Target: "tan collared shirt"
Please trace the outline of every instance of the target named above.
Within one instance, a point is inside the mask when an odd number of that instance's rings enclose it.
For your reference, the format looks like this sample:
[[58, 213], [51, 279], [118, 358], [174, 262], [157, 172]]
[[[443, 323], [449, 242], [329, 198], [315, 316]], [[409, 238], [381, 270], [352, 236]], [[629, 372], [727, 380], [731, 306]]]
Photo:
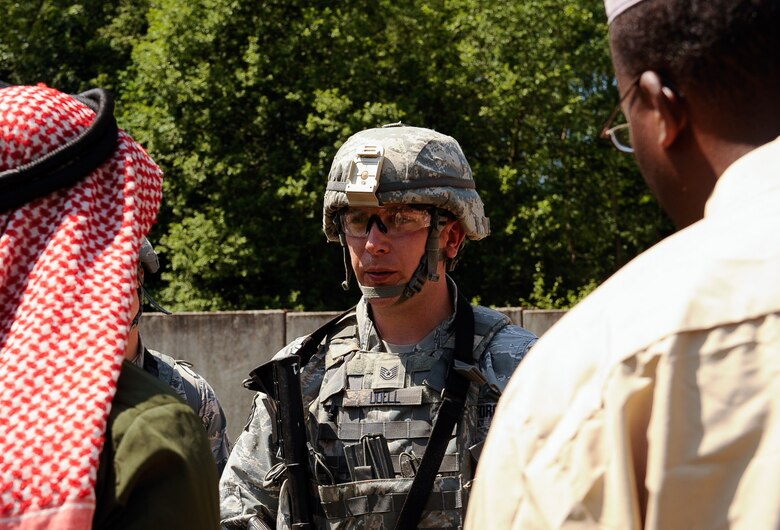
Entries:
[[704, 219], [656, 245], [622, 269], [562, 319], [534, 347], [515, 374], [500, 401], [480, 462], [465, 527], [473, 529], [599, 528], [608, 529], [780, 529], [780, 177], [780, 139], [741, 157], [721, 176], [707, 204]]

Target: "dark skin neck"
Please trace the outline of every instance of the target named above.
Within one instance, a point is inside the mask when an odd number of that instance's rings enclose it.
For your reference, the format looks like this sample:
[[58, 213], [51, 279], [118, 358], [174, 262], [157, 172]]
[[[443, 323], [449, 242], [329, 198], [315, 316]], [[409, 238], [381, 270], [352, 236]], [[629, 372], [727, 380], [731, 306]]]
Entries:
[[780, 134], [780, 107], [776, 97], [758, 98], [751, 107], [757, 109], [752, 111], [746, 109], [736, 117], [732, 117], [725, 113], [712, 112], [713, 104], [694, 99], [690, 102], [691, 122], [703, 148], [703, 152], [714, 173], [719, 177], [731, 164], [751, 151], [776, 139]]
[[678, 230], [684, 228], [703, 218], [706, 203], [712, 192], [721, 172], [714, 167], [707, 151], [707, 147], [702, 144], [693, 127], [688, 127], [667, 151], [667, 155], [671, 164], [676, 168], [680, 178], [679, 186], [674, 195], [666, 200], [664, 206]]
[[[689, 114], [687, 129], [681, 136], [677, 146], [669, 151], [669, 157], [682, 173], [692, 176], [688, 181], [689, 196], [685, 198], [691, 205], [674, 220], [679, 229], [703, 218], [705, 206], [719, 178], [733, 163], [757, 148], [776, 139], [780, 134], [780, 120], [753, 120], [750, 127], [738, 131], [732, 120], [723, 120], [721, 115], [712, 112], [712, 105], [690, 98], [687, 107]], [[780, 117], [780, 113], [774, 113], [770, 111], [767, 115]], [[763, 106], [768, 110], [777, 105], [773, 104]]]

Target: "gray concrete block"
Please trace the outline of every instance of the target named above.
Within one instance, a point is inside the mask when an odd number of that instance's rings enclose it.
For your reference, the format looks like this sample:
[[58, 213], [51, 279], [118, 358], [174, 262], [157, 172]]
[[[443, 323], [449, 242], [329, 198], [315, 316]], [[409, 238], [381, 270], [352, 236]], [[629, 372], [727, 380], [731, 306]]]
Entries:
[[342, 312], [288, 312], [286, 315], [286, 342], [288, 343], [299, 337], [310, 334], [323, 325], [341, 313]]
[[523, 310], [522, 320], [525, 328], [540, 337], [558, 321], [562, 316], [566, 314], [566, 310], [539, 310], [534, 309], [530, 310]]
[[523, 312], [522, 308], [516, 307], [497, 307], [496, 310], [504, 314], [510, 318], [513, 324], [523, 327], [523, 320], [522, 316]]
[[213, 387], [226, 413], [230, 438], [234, 442], [246, 423], [254, 393], [243, 388], [241, 383], [255, 367], [271, 357], [285, 345], [285, 312], [280, 310], [207, 313], [181, 313], [167, 316], [157, 313], [144, 314], [140, 327], [144, 343], [149, 347], [168, 354], [175, 358], [190, 361], [194, 367]]

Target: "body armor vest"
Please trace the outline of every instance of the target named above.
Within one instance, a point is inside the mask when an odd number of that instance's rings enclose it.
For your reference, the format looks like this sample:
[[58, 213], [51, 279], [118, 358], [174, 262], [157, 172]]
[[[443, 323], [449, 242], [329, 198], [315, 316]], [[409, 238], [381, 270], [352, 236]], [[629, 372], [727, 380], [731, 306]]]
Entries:
[[[307, 422], [310, 440], [320, 462], [327, 464], [327, 471], [316, 465], [313, 474], [317, 479], [317, 489], [323, 512], [317, 521], [319, 527], [336, 529], [355, 528], [393, 528], [413, 479], [415, 465], [423, 455], [442, 401], [441, 394], [453, 358], [454, 334], [439, 348], [402, 353], [360, 350], [355, 314], [349, 314], [324, 344], [324, 370], [319, 388], [304, 389], [309, 416]], [[480, 407], [495, 406], [500, 393], [486, 384], [477, 367], [456, 362], [454, 367], [476, 383], [470, 386], [463, 415], [449, 442], [425, 510], [419, 524], [419, 528], [462, 528], [468, 492], [475, 468], [477, 450], [486, 435], [479, 426]], [[387, 441], [396, 478], [351, 481], [343, 446], [358, 442], [364, 434], [382, 434]], [[510, 322], [507, 316], [481, 307], [475, 314], [473, 361], [476, 365], [495, 334]]]

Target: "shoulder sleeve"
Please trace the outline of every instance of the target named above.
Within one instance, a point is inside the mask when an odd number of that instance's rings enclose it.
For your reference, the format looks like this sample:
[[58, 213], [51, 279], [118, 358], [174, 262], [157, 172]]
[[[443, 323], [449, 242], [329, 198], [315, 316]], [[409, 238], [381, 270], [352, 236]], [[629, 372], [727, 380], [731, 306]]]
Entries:
[[168, 396], [159, 396], [152, 399], [162, 401], [133, 416], [117, 416], [115, 433], [123, 433], [122, 438], [115, 441], [114, 467], [117, 504], [124, 507], [124, 514], [110, 528], [123, 528], [214, 529], [218, 527], [217, 477], [208, 446], [199, 420], [188, 406]]
[[[180, 375], [187, 392], [188, 402], [191, 406], [196, 407], [196, 411], [200, 417], [208, 438], [210, 448], [216, 462], [218, 473], [220, 475], [226, 463], [230, 450], [230, 443], [227, 432], [227, 419], [215, 392], [209, 383], [200, 375], [194, 371], [190, 363], [176, 360], [175, 369]], [[195, 397], [189, 397], [194, 393]]]
[[202, 406], [200, 412], [202, 421], [206, 430], [211, 450], [217, 465], [218, 474], [220, 475], [226, 463], [231, 450], [231, 444], [227, 432], [227, 419], [219, 401], [211, 386], [204, 379], [205, 388], [202, 397]]
[[279, 485], [266, 480], [266, 475], [275, 463], [272, 447], [272, 436], [273, 428], [271, 416], [264, 402], [266, 395], [258, 392], [255, 397], [249, 423], [236, 442], [222, 474], [219, 487], [220, 507], [223, 528], [232, 529], [247, 529], [247, 522], [256, 515], [273, 527], [278, 507]]
[[497, 332], [493, 337], [481, 358], [480, 367], [489, 383], [503, 392], [508, 382], [518, 365], [538, 339], [534, 334], [516, 325], [507, 325]]

